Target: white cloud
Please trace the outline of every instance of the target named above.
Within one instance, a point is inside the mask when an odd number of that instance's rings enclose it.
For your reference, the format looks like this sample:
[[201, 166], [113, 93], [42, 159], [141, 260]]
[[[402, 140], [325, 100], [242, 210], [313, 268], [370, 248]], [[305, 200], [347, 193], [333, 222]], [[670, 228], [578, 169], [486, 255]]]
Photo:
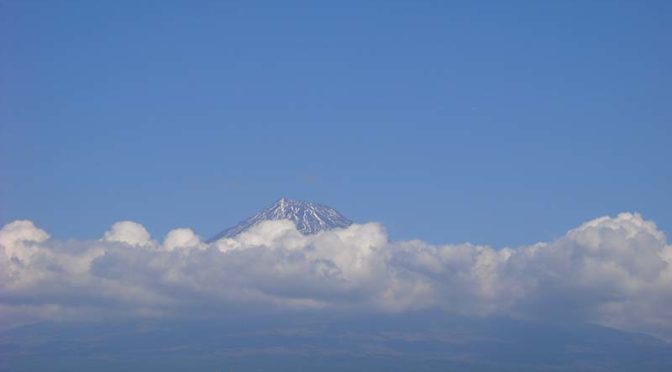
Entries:
[[163, 248], [169, 251], [177, 249], [202, 248], [203, 244], [198, 236], [191, 229], [185, 228], [179, 228], [170, 231], [166, 236], [163, 244]]
[[48, 239], [49, 235], [44, 231], [36, 227], [32, 221], [22, 220], [18, 220], [5, 225], [0, 231], [0, 246], [4, 248], [6, 256], [10, 258], [27, 259], [35, 250], [30, 248], [37, 243], [43, 242]]
[[126, 244], [139, 246], [152, 244], [151, 243], [150, 235], [143, 225], [132, 221], [122, 221], [114, 224], [108, 231], [104, 233], [102, 240], [108, 242], [115, 242], [126, 243]]
[[468, 244], [434, 245], [421, 241], [390, 242], [382, 226], [372, 223], [306, 236], [300, 234], [289, 221], [265, 222], [234, 238], [206, 244], [190, 229], [175, 229], [168, 233], [161, 246], [153, 241], [144, 226], [128, 221], [117, 223], [98, 241], [82, 242], [49, 240], [47, 234], [28, 221], [13, 222], [0, 229], [0, 302], [0, 315], [13, 320], [31, 318], [50, 319], [107, 316], [153, 316], [157, 315], [198, 316], [199, 310], [231, 315], [278, 309], [326, 309], [349, 312], [402, 312], [415, 309], [439, 308], [450, 314], [505, 315], [519, 317], [597, 323], [672, 337], [672, 248], [656, 225], [637, 214], [624, 213], [614, 217], [603, 217], [587, 222], [555, 241], [512, 249], [496, 249]]

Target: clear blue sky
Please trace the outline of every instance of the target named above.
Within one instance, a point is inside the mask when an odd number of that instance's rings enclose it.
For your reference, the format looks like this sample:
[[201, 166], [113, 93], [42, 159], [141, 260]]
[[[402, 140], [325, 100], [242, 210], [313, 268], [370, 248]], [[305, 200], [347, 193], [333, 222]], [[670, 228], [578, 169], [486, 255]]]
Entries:
[[171, 228], [189, 226], [206, 238], [282, 196], [324, 202], [355, 220], [384, 222], [394, 239], [421, 238], [438, 242], [468, 241], [503, 246], [552, 239], [587, 219], [623, 211], [638, 211], [672, 233], [672, 2], [664, 1], [331, 2], [181, 2], [1, 1], [0, 6], [0, 225], [15, 219], [30, 219], [59, 238], [98, 238], [115, 220], [138, 220], [158, 238]]

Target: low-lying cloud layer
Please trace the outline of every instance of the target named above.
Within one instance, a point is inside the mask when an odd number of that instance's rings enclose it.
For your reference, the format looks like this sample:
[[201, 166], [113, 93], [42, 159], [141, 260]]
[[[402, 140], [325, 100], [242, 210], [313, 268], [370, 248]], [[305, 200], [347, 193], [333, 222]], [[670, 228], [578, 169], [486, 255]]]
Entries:
[[142, 225], [128, 221], [116, 223], [97, 241], [56, 241], [30, 221], [15, 221], [0, 229], [0, 322], [4, 328], [39, 320], [99, 320], [114, 317], [143, 317], [246, 316], [260, 312], [304, 310], [356, 313], [401, 312], [424, 309], [442, 309], [446, 314], [508, 316], [533, 319], [575, 322], [591, 322], [672, 338], [672, 248], [656, 225], [637, 214], [623, 213], [614, 218], [604, 217], [587, 222], [555, 241], [512, 249], [498, 249], [470, 244], [434, 245], [419, 240], [390, 242], [382, 226], [375, 223], [357, 224], [345, 229], [304, 236], [288, 221], [267, 221], [234, 238], [206, 245], [192, 230], [183, 228], [170, 231], [162, 242], [154, 240]]

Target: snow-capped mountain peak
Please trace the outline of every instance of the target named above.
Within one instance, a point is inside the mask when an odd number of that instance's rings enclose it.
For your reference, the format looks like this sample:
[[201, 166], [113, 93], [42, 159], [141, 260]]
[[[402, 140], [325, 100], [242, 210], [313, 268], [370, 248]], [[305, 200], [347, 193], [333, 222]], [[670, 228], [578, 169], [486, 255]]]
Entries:
[[288, 199], [284, 197], [276, 202], [271, 206], [259, 212], [238, 224], [223, 231], [209, 240], [209, 242], [215, 241], [227, 237], [233, 237], [255, 225], [263, 221], [272, 220], [291, 220], [300, 232], [306, 235], [313, 234], [322, 231], [337, 228], [344, 228], [349, 226], [353, 223], [333, 208], [317, 203]]

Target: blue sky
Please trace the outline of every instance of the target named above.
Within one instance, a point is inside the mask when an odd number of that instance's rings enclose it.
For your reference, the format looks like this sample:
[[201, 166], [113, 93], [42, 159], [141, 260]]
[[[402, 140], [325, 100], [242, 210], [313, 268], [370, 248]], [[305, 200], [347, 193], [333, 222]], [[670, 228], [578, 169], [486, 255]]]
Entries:
[[601, 1], [525, 2], [343, 2], [328, 6], [307, 2], [276, 3], [160, 2], [68, 3], [3, 1], [1, 13], [0, 112], [0, 225], [16, 219], [31, 219], [58, 238], [98, 238], [115, 220], [139, 220], [157, 237], [175, 227], [188, 226], [206, 238], [283, 196], [329, 204], [356, 221], [381, 221], [394, 239], [422, 238], [434, 242], [471, 242], [505, 246], [553, 239], [582, 222], [601, 215], [634, 210], [655, 221], [663, 231], [672, 232], [672, 148], [672, 70], [670, 3]]
[[[672, 361], [672, 246], [665, 234], [672, 233], [672, 22], [670, 1], [342, 1], [338, 2], [170, 1], [0, 1], [0, 371], [71, 370], [87, 366], [117, 370], [338, 370], [559, 370], [596, 369], [669, 371]], [[263, 221], [228, 239], [205, 240], [282, 197], [327, 203], [359, 224], [304, 236], [288, 221]]]

